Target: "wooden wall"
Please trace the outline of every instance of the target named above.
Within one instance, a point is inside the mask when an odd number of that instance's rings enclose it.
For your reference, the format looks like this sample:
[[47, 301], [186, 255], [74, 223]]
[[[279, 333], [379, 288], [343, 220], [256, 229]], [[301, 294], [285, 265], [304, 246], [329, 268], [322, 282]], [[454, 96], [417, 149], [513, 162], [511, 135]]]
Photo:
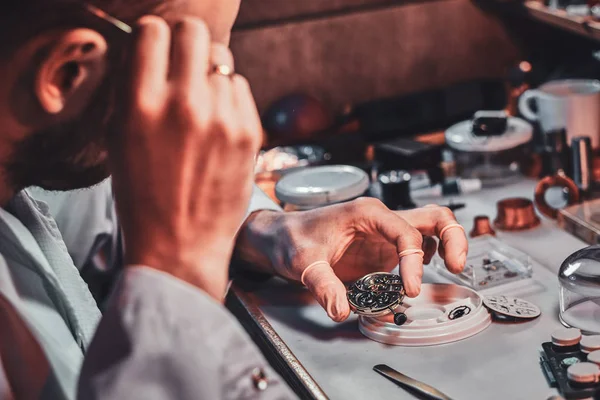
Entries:
[[518, 61], [519, 53], [501, 22], [493, 15], [483, 11], [469, 0], [432, 0], [415, 2], [380, 0], [243, 0], [238, 22], [232, 38], [232, 49], [236, 57], [237, 69], [250, 80], [260, 109], [264, 110], [275, 99], [294, 91], [308, 92], [323, 100], [335, 110], [340, 111], [344, 105], [382, 97], [411, 93], [473, 79], [504, 77], [507, 67]]

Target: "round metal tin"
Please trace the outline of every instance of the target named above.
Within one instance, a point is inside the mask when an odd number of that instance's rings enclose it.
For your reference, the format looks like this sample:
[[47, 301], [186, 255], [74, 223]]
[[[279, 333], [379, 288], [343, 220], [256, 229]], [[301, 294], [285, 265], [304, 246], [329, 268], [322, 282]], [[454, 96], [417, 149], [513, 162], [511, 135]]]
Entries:
[[524, 300], [512, 297], [503, 296], [486, 296], [483, 301], [485, 306], [492, 311], [503, 316], [519, 319], [533, 319], [541, 315], [541, 310], [535, 305]]
[[347, 201], [362, 196], [369, 187], [369, 176], [357, 167], [342, 165], [327, 166], [313, 167], [299, 170], [285, 175], [277, 184], [275, 189], [277, 198], [282, 202], [304, 207], [317, 207]]

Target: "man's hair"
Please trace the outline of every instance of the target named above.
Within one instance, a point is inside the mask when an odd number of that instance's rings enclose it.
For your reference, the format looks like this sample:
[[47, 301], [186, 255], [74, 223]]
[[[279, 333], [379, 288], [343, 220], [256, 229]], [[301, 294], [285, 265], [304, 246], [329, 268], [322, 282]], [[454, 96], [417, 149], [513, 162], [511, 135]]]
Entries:
[[111, 15], [125, 22], [132, 24], [139, 18], [150, 13], [162, 14], [169, 7], [182, 0], [0, 0], [0, 58], [9, 54], [26, 40], [47, 29], [85, 26], [84, 20], [90, 20], [90, 15], [85, 11], [84, 4], [90, 4], [96, 6]]

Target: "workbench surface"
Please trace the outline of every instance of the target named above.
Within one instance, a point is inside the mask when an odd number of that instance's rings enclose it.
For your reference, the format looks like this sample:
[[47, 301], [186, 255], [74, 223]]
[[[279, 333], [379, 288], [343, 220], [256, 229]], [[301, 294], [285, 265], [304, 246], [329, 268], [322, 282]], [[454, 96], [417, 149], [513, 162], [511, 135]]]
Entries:
[[[372, 369], [375, 364], [386, 364], [411, 377], [429, 384], [456, 400], [545, 399], [557, 392], [548, 386], [539, 364], [539, 353], [542, 342], [549, 341], [551, 332], [561, 326], [558, 317], [558, 270], [565, 257], [587, 245], [559, 228], [554, 221], [542, 218], [542, 223], [537, 229], [516, 233], [497, 231], [497, 238], [530, 255], [533, 261], [533, 278], [523, 282], [487, 289], [491, 292], [524, 298], [539, 306], [543, 315], [532, 322], [516, 324], [503, 324], [495, 322], [484, 331], [470, 338], [450, 344], [427, 347], [405, 347], [389, 346], [369, 340], [360, 334], [355, 315], [341, 325], [330, 321], [325, 313], [303, 288], [274, 280], [252, 293], [238, 291], [259, 317], [265, 341], [275, 342], [274, 348], [281, 352], [282, 359], [296, 371], [300, 370], [299, 378], [314, 397], [337, 399], [414, 399], [412, 395], [375, 373]], [[469, 232], [475, 215], [488, 215], [492, 221], [496, 215], [496, 201], [508, 197], [533, 197], [534, 181], [524, 180], [516, 184], [496, 189], [490, 189], [455, 199], [468, 205], [455, 213], [458, 219]], [[424, 282], [447, 282], [433, 271], [433, 267], [426, 267]], [[449, 199], [437, 199], [441, 204]]]

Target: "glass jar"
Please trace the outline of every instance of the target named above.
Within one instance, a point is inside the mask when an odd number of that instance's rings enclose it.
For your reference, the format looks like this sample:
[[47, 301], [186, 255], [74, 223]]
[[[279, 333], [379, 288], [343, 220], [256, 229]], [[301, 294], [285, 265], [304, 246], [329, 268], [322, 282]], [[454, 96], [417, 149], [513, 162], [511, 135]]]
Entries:
[[559, 301], [560, 305], [559, 316], [562, 323], [566, 326], [580, 329], [585, 334], [600, 334], [600, 245], [594, 245], [575, 252], [564, 261], [559, 271]]

